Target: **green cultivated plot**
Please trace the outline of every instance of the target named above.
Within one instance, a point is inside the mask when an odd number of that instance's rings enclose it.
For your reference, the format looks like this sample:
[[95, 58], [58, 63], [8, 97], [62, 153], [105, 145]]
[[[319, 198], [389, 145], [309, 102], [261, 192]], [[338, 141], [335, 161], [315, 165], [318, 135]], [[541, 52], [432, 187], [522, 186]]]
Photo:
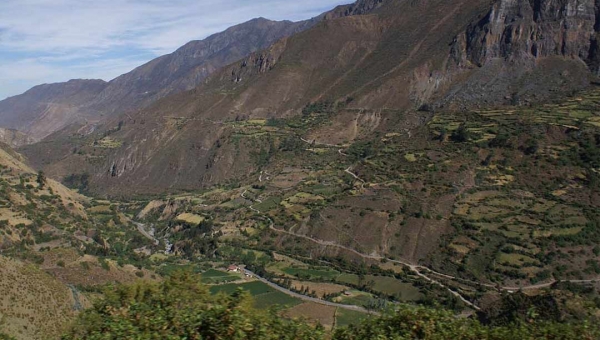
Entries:
[[289, 267], [281, 270], [289, 275], [298, 277], [302, 278], [304, 277], [313, 279], [318, 278], [329, 280], [334, 278], [338, 276], [339, 272], [329, 269], [316, 269], [298, 268]]
[[211, 269], [202, 273], [200, 276], [203, 283], [211, 284], [215, 284], [227, 282], [234, 281], [241, 279], [241, 275], [233, 274]]
[[282, 292], [280, 292], [259, 281], [254, 281], [249, 283], [237, 284], [227, 284], [210, 287], [210, 293], [215, 294], [222, 293], [227, 294], [231, 294], [240, 289], [246, 291], [253, 296], [255, 308], [266, 309], [272, 306], [278, 306], [291, 307], [302, 302], [298, 299], [290, 296]]
[[220, 293], [231, 294], [235, 292], [239, 288], [243, 289], [243, 290], [248, 292], [250, 295], [255, 296], [262, 294], [268, 293], [276, 291], [263, 283], [258, 281], [253, 281], [253, 282], [238, 284], [226, 284], [222, 285], [214, 286], [210, 288], [211, 293], [216, 294]]
[[354, 325], [358, 324], [363, 320], [369, 317], [367, 314], [355, 311], [338, 308], [336, 312], [336, 327], [344, 327], [350, 325]]

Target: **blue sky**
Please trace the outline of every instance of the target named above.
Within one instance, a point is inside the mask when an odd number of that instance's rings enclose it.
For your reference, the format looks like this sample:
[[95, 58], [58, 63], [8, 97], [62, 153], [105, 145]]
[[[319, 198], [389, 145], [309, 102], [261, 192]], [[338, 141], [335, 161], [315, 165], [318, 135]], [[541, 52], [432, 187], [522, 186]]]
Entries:
[[19, 94], [38, 84], [58, 82], [79, 78], [110, 80], [158, 56], [169, 53], [191, 40], [203, 39], [211, 34], [222, 31], [228, 27], [258, 17], [263, 17], [274, 20], [301, 20], [313, 17], [340, 4], [349, 3], [353, 0], [140, 0], [0, 0], [0, 99]]

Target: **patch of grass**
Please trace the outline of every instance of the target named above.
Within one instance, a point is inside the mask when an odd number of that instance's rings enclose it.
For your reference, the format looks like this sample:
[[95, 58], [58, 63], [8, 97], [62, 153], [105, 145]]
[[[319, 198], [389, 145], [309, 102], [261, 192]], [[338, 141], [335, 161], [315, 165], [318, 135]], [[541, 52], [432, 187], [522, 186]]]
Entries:
[[369, 280], [373, 280], [375, 283], [373, 290], [386, 294], [396, 296], [405, 301], [415, 301], [421, 298], [422, 295], [417, 288], [412, 285], [408, 283], [402, 282], [397, 279], [392, 277], [380, 276], [367, 276], [366, 279]]
[[255, 205], [254, 207], [260, 211], [262, 212], [267, 211], [274, 209], [276, 209], [279, 205], [281, 201], [281, 197], [269, 197], [269, 198], [265, 200], [261, 203]]
[[220, 271], [214, 269], [210, 269], [207, 271], [202, 273], [200, 276], [203, 283], [211, 284], [215, 284], [229, 282], [238, 280], [242, 277], [239, 275], [233, 274]]
[[301, 300], [288, 295], [282, 292], [278, 291], [274, 291], [267, 293], [261, 294], [254, 297], [254, 306], [259, 309], [267, 309], [273, 306], [290, 307], [300, 304]]
[[368, 304], [373, 298], [372, 294], [355, 290], [353, 290], [351, 296], [346, 296], [344, 295], [338, 298], [338, 302], [344, 304], [360, 306], [364, 306]]
[[332, 279], [336, 277], [340, 274], [339, 272], [331, 269], [323, 269], [301, 268], [287, 267], [282, 269], [283, 272], [289, 275], [302, 278], [308, 278], [312, 279], [319, 278], [323, 279], [328, 280]]
[[187, 272], [200, 273], [201, 269], [197, 266], [192, 264], [185, 265], [171, 264], [163, 264], [157, 269], [157, 273], [163, 276], [170, 276], [176, 272], [183, 271]]
[[336, 312], [336, 327], [344, 327], [350, 325], [354, 325], [358, 324], [365, 319], [369, 317], [367, 314], [355, 311], [338, 308]]
[[114, 149], [119, 148], [123, 145], [122, 141], [115, 140], [109, 137], [106, 137], [98, 141], [94, 142], [94, 147], [109, 149]]
[[214, 294], [223, 293], [227, 294], [231, 294], [240, 288], [247, 292], [253, 296], [274, 292], [275, 290], [271, 288], [265, 284], [259, 281], [255, 281], [246, 283], [238, 284], [227, 284], [210, 287], [210, 292]]
[[412, 153], [407, 153], [409, 154], [405, 154], [404, 158], [409, 162], [416, 162], [417, 160], [416, 155]]
[[336, 277], [336, 281], [341, 283], [345, 283], [354, 285], [358, 285], [359, 283], [359, 279], [358, 275], [354, 274], [349, 274], [345, 273]]
[[203, 217], [199, 215], [188, 213], [184, 213], [177, 216], [176, 220], [188, 223], [193, 225], [197, 225], [204, 221], [204, 217]]
[[539, 262], [535, 259], [530, 257], [522, 254], [514, 253], [509, 254], [505, 253], [498, 253], [498, 263], [505, 264], [511, 266], [516, 266], [521, 267], [527, 264], [539, 265]]

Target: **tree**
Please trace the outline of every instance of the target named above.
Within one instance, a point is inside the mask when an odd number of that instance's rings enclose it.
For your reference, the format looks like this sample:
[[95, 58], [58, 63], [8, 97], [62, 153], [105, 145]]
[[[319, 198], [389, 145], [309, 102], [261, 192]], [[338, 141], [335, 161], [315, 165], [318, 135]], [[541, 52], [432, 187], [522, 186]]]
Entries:
[[314, 327], [302, 322], [282, 318], [273, 312], [256, 311], [252, 306], [252, 301], [247, 293], [239, 290], [230, 295], [212, 295], [206, 287], [198, 283], [200, 278], [188, 273], [177, 273], [161, 283], [140, 283], [129, 286], [120, 286], [106, 292], [106, 298], [95, 304], [93, 308], [81, 314], [74, 327], [63, 338], [64, 340], [79, 339], [213, 339], [298, 340], [302, 339], [319, 340], [324, 338], [322, 327]]
[[517, 323], [506, 326], [496, 327], [483, 325], [477, 319], [463, 318], [457, 318], [453, 312], [422, 307], [408, 306], [399, 306], [396, 311], [384, 314], [379, 317], [367, 319], [361, 323], [344, 328], [340, 328], [335, 331], [332, 340], [339, 340], [401, 339], [434, 339], [438, 340], [449, 339], [476, 340], [482, 339], [493, 340], [526, 339], [584, 339], [589, 340], [598, 339], [600, 332], [598, 328], [585, 323], [568, 323], [546, 322]]
[[47, 180], [45, 175], [43, 171], [40, 170], [37, 175], [37, 179], [36, 180], [38, 184], [40, 189], [44, 188], [45, 185]]
[[470, 133], [467, 129], [465, 124], [464, 123], [459, 126], [459, 128], [454, 131], [451, 136], [451, 140], [458, 143], [462, 143], [467, 142], [470, 138]]
[[537, 140], [538, 139], [528, 139], [524, 146], [523, 145], [522, 149], [525, 155], [532, 155], [536, 154], [539, 149], [539, 144]]
[[[434, 340], [451, 339], [471, 340], [556, 339], [591, 340], [600, 338], [600, 329], [584, 322], [571, 321], [567, 323], [540, 320], [543, 311], [528, 308], [525, 313], [527, 320], [515, 319], [510, 324], [494, 325], [485, 325], [475, 318], [459, 318], [451, 311], [408, 305], [394, 305], [393, 310], [345, 328], [339, 328], [330, 336], [325, 336], [322, 327], [309, 325], [302, 321], [287, 319], [274, 311], [266, 312], [254, 309], [249, 295], [241, 290], [228, 294], [212, 295], [194, 274], [179, 272], [159, 283], [140, 282], [134, 285], [114, 287], [106, 291], [104, 300], [99, 301], [90, 309], [80, 314], [74, 325], [62, 339], [66, 340], [79, 339], [95, 340], [106, 339], [174, 339], [291, 340], [322, 340], [326, 338], [335, 340], [406, 339], [430, 339]], [[386, 300], [373, 300], [369, 307], [374, 309], [385, 308]]]
[[352, 144], [346, 151], [353, 159], [357, 160], [361, 160], [369, 157], [375, 154], [374, 147], [370, 141], [359, 141]]

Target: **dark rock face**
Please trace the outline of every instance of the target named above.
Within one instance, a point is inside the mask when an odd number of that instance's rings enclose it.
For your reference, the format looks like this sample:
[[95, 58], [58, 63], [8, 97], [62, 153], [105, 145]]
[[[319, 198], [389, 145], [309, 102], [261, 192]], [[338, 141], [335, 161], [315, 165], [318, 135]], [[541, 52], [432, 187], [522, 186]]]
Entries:
[[450, 48], [450, 61], [443, 77], [449, 78], [453, 75], [467, 72], [468, 80], [453, 87], [449, 94], [442, 102], [456, 108], [465, 108], [471, 106], [524, 103], [544, 100], [555, 97], [557, 93], [568, 93], [580, 90], [588, 86], [593, 75], [598, 74], [600, 67], [600, 52], [598, 44], [598, 31], [600, 27], [600, 1], [590, 0], [495, 0], [486, 14], [472, 21], [462, 33], [456, 36]]
[[[370, 12], [377, 9], [383, 5], [385, 0], [360, 0], [352, 4], [339, 6], [330, 12], [325, 14], [325, 20], [330, 20], [338, 18], [347, 16], [368, 14]], [[391, 0], [387, 0], [388, 2]]]
[[470, 63], [478, 66], [482, 66], [494, 58], [501, 58], [511, 61], [533, 61], [537, 58], [555, 56], [578, 58], [588, 63], [592, 68], [597, 69], [597, 46], [596, 37], [599, 17], [598, 4], [593, 0], [501, 0], [496, 1], [489, 13], [478, 22], [471, 24], [464, 34], [458, 37], [452, 50], [456, 61], [462, 65]]

